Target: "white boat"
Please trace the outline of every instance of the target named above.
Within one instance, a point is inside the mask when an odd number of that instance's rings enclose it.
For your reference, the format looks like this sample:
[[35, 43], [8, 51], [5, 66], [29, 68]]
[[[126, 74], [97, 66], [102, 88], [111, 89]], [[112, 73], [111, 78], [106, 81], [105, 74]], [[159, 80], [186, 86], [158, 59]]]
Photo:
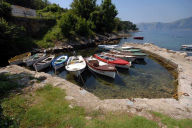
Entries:
[[39, 53], [35, 54], [31, 56], [30, 57], [23, 60], [23, 62], [27, 65], [25, 66], [30, 66], [37, 62], [42, 60], [46, 58], [46, 54], [44, 53]]
[[113, 78], [115, 78], [116, 73], [116, 69], [114, 65], [108, 64], [97, 59], [91, 56], [92, 57], [85, 58], [86, 64], [87, 62], [88, 67], [91, 71], [95, 72], [101, 75], [107, 76]]
[[119, 46], [120, 45], [98, 45], [98, 48], [106, 50], [110, 50], [115, 48]]
[[192, 50], [192, 45], [183, 45], [182, 44], [181, 49], [188, 50]]
[[67, 61], [68, 57], [67, 55], [62, 55], [58, 57], [52, 61], [52, 65], [55, 70], [56, 70], [64, 66]]
[[73, 56], [69, 57], [69, 58], [67, 62], [67, 65], [65, 66], [66, 70], [72, 73], [77, 77], [83, 72], [86, 67], [86, 63], [82, 56]]
[[48, 56], [44, 59], [40, 61], [33, 64], [33, 68], [34, 67], [36, 71], [39, 71], [48, 67], [49, 67], [55, 56], [56, 55], [50, 55]]

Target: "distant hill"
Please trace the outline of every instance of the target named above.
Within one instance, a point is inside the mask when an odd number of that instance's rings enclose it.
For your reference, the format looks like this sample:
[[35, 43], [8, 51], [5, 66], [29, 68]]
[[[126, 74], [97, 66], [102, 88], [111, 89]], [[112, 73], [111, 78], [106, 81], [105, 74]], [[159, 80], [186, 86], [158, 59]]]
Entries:
[[171, 30], [178, 31], [176, 30], [183, 31], [192, 31], [192, 17], [187, 18], [183, 19], [168, 23], [157, 22], [151, 23], [143, 23], [137, 24], [137, 28], [138, 27], [140, 31], [155, 31], [153, 30], [158, 31]]

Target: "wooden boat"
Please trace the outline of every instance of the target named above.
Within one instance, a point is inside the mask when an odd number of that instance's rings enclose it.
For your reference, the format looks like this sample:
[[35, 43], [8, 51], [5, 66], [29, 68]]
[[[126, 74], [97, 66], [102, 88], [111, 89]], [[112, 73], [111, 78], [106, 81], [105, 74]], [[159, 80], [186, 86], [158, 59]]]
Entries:
[[131, 65], [131, 62], [126, 61], [122, 59], [113, 57], [107, 56], [103, 54], [94, 54], [94, 57], [101, 61], [105, 62], [106, 63], [115, 65], [116, 67], [129, 69]]
[[49, 67], [55, 56], [56, 55], [50, 55], [48, 56], [44, 59], [40, 61], [33, 64], [33, 68], [34, 67], [36, 71], [39, 71], [48, 67]]
[[119, 47], [121, 48], [116, 48], [114, 49], [120, 51], [125, 52], [141, 52], [141, 49], [135, 48], [125, 48]]
[[46, 54], [44, 53], [39, 53], [35, 54], [31, 56], [30, 57], [23, 60], [23, 62], [27, 65], [25, 66], [30, 66], [37, 62], [42, 60], [46, 58]]
[[110, 50], [119, 46], [120, 45], [98, 45], [98, 48], [106, 50]]
[[9, 64], [19, 64], [23, 63], [23, 59], [27, 58], [31, 56], [31, 52], [26, 52], [26, 53], [19, 55], [16, 56], [8, 60]]
[[133, 56], [135, 56], [137, 60], [138, 59], [144, 59], [146, 56], [146, 54], [141, 52], [136, 52], [132, 53], [130, 52], [126, 52], [115, 50], [110, 50], [109, 54], [110, 53], [120, 55]]
[[145, 37], [134, 37], [134, 39], [141, 40], [145, 39], [143, 38]]
[[108, 52], [104, 52], [101, 54], [105, 54], [104, 55], [113, 57], [120, 58], [124, 60], [126, 60], [130, 62], [131, 62], [135, 61], [136, 57], [131, 55], [127, 55], [117, 54], [119, 53], [115, 54]]
[[82, 56], [73, 56], [69, 57], [69, 58], [67, 62], [67, 65], [65, 66], [66, 70], [72, 73], [77, 77], [83, 72], [86, 66], [86, 63]]
[[192, 45], [183, 45], [182, 44], [181, 49], [186, 50], [192, 50]]
[[115, 78], [116, 73], [116, 69], [113, 65], [109, 64], [108, 64], [97, 59], [91, 56], [92, 57], [85, 58], [86, 64], [87, 62], [88, 67], [91, 71], [95, 72], [101, 75], [107, 76], [113, 78]]
[[62, 55], [58, 57], [52, 61], [52, 65], [55, 70], [56, 70], [64, 66], [67, 61], [68, 57], [67, 55]]

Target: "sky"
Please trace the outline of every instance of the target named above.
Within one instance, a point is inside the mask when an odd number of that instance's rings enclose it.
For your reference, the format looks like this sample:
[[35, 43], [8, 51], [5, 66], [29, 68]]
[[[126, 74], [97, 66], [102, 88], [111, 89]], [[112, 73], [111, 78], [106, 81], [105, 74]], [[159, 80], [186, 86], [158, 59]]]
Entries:
[[[172, 22], [183, 18], [187, 18], [192, 16], [192, 0], [112, 0], [112, 1], [115, 5], [118, 11], [118, 13], [117, 17], [118, 17], [122, 20], [128, 20], [133, 22], [134, 23], [139, 23], [158, 22]], [[66, 8], [70, 8], [70, 4], [71, 4], [73, 0], [48, 0], [52, 3], [55, 3], [60, 5], [61, 7]], [[101, 0], [97, 0], [97, 4], [101, 4]]]

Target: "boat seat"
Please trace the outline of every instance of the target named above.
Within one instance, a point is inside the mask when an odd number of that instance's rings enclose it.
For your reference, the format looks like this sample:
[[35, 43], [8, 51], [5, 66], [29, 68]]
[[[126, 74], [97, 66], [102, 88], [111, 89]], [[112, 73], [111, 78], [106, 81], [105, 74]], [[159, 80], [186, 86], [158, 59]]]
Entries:
[[96, 60], [89, 60], [89, 63], [96, 67], [100, 66], [99, 65], [99, 62]]

